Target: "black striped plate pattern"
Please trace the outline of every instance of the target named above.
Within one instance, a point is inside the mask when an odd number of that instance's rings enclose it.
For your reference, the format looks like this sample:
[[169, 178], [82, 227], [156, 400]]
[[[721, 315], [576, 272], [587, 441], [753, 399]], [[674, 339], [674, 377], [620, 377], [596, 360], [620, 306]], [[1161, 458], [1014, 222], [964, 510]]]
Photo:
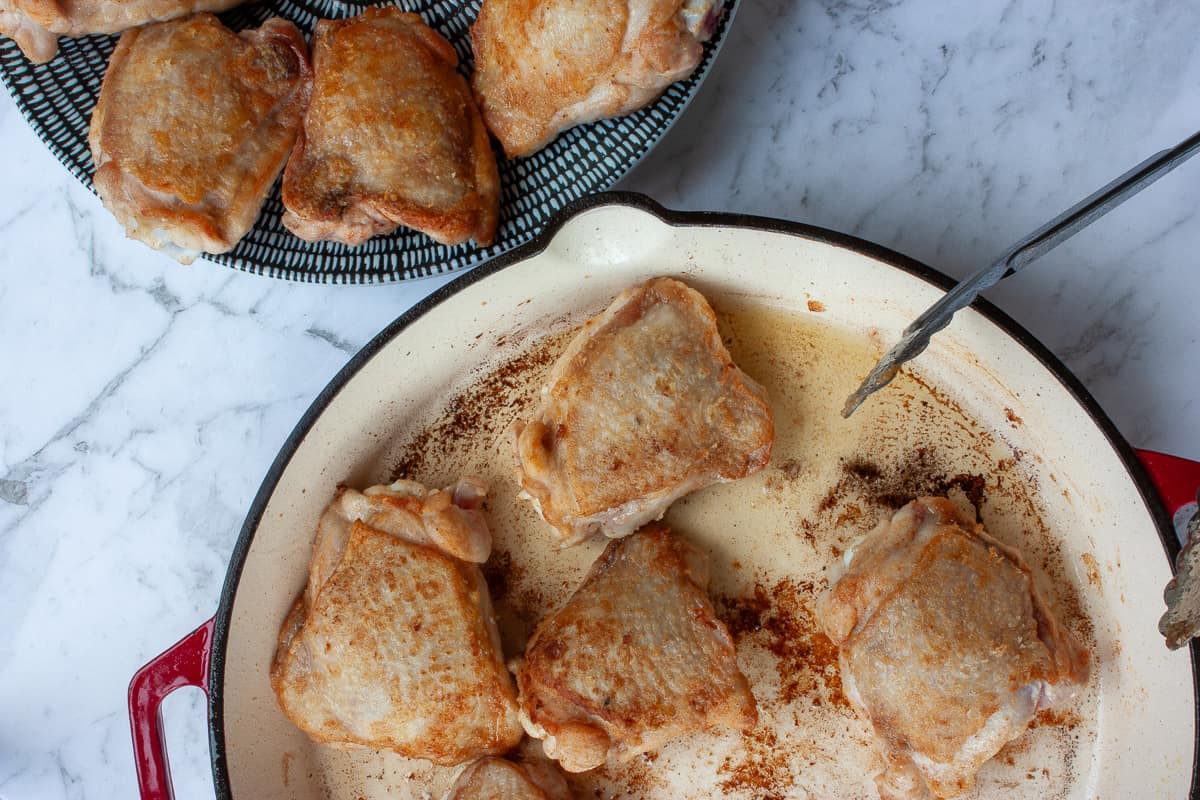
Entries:
[[[497, 152], [502, 188], [500, 224], [494, 245], [480, 249], [469, 243], [453, 247], [441, 245], [424, 235], [404, 228], [355, 248], [328, 242], [308, 243], [292, 235], [281, 224], [283, 209], [276, 184], [251, 232], [229, 253], [204, 258], [238, 269], [277, 278], [309, 282], [370, 283], [415, 279], [466, 269], [531, 240], [555, 212], [579, 197], [609, 188], [651, 150], [685, 108], [709, 70], [735, 12], [738, 0], [722, 0], [725, 12], [694, 74], [670, 87], [657, 102], [626, 117], [579, 126], [564, 133], [543, 150], [527, 158], [507, 160]], [[20, 110], [54, 155], [90, 190], [93, 166], [87, 140], [90, 117], [117, 36], [60, 38], [60, 54], [45, 66], [29, 63], [12, 40], [0, 36], [0, 77]], [[234, 31], [257, 26], [270, 16], [285, 16], [309, 34], [316, 19], [354, 17], [367, 5], [329, 0], [261, 0], [219, 15]], [[394, 4], [418, 13], [453, 44], [461, 60], [461, 70], [469, 76], [473, 65], [468, 28], [478, 12], [479, 0], [399, 0]]]

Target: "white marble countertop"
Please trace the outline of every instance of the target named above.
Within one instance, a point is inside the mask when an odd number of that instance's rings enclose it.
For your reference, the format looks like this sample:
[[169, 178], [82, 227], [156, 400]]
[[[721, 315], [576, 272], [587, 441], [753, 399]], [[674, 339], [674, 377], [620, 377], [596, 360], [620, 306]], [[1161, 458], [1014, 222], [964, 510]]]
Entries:
[[[212, 614], [241, 519], [278, 448], [307, 405], [350, 355], [383, 326], [445, 280], [367, 288], [294, 285], [243, 274], [202, 261], [186, 268], [127, 239], [96, 199], [52, 159], [7, 97], [0, 93], [0, 381], [0, 795], [4, 798], [130, 798], [136, 793], [124, 691], [135, 669]], [[706, 86], [668, 138], [621, 184], [677, 208], [736, 211], [786, 217], [875, 240], [959, 277], [996, 255], [1018, 237], [1148, 155], [1200, 129], [1200, 4], [1137, 0], [945, 3], [938, 0], [746, 0]], [[988, 296], [1042, 340], [1074, 370], [1134, 445], [1200, 457], [1200, 158]], [[202, 697], [188, 690], [167, 701], [167, 733], [180, 800], [212, 797]]]

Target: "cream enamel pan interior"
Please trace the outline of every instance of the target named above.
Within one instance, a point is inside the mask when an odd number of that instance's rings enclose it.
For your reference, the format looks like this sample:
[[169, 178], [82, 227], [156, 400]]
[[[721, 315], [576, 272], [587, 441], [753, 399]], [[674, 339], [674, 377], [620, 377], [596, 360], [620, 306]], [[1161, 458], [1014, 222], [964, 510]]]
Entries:
[[508, 656], [518, 651], [534, 622], [565, 599], [601, 548], [597, 543], [559, 552], [529, 506], [516, 498], [507, 426], [522, 411], [570, 331], [626, 287], [658, 275], [676, 276], [703, 292], [716, 308], [733, 357], [768, 389], [779, 435], [771, 467], [750, 479], [704, 490], [677, 504], [666, 517], [674, 530], [704, 548], [713, 558], [715, 602], [738, 639], [739, 658], [759, 700], [761, 724], [750, 737], [721, 733], [675, 741], [654, 758], [571, 779], [579, 797], [682, 798], [875, 798], [873, 757], [868, 733], [842, 700], [832, 650], [812, 622], [811, 607], [847, 542], [912, 494], [947, 490], [959, 503], [976, 505], [991, 533], [1025, 551], [1054, 607], [1092, 648], [1095, 674], [1075, 702], [1041, 717], [1027, 736], [986, 766], [969, 798], [1187, 798], [1194, 779], [1196, 695], [1191, 651], [1167, 652], [1155, 628], [1170, 567], [1161, 537], [1170, 526], [1130, 450], [1076, 381], [1012, 322], [985, 305], [962, 313], [913, 368], [846, 422], [836, 410], [893, 336], [937, 297], [945, 279], [913, 262], [863, 242], [802, 226], [729, 216], [673, 214], [635, 195], [606, 195], [566, 210], [562, 223], [525, 250], [457, 280], [389, 328], [356, 357], [314, 404], [267, 477], [237, 545], [218, 615], [210, 689], [214, 772], [219, 798], [438, 798], [455, 772], [368, 751], [342, 751], [313, 745], [280, 714], [267, 679], [279, 625], [303, 582], [316, 519], [340, 481], [362, 488], [404, 474], [442, 486], [464, 471], [480, 473], [493, 485], [487, 508], [497, 544], [489, 571]]

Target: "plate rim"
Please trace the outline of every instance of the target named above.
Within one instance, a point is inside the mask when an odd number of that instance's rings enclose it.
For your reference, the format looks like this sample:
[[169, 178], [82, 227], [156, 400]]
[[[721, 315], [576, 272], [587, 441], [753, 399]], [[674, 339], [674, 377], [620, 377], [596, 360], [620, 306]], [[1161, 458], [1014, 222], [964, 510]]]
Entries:
[[[957, 282], [938, 270], [894, 250], [849, 234], [803, 223], [743, 213], [671, 210], [641, 192], [609, 191], [585, 196], [563, 207], [532, 240], [463, 273], [431, 293], [385, 327], [351, 357], [315, 398], [284, 442], [255, 495], [231, 553], [215, 616], [209, 667], [208, 718], [210, 757], [217, 800], [233, 800], [226, 755], [224, 719], [224, 674], [232, 611], [240, 578], [253, 538], [280, 479], [307, 435], [342, 388], [391, 341], [428, 312], [475, 283], [545, 251], [564, 226], [583, 213], [606, 206], [626, 206], [645, 212], [672, 227], [719, 227], [780, 233], [856, 252], [913, 276], [945, 291]], [[1088, 390], [1064, 363], [1017, 321], [986, 299], [980, 298], [970, 305], [1039, 361], [1082, 407], [1108, 441], [1135, 485], [1155, 525], [1172, 576], [1176, 573], [1175, 559], [1180, 549], [1172, 520], [1147, 471], [1131, 445]], [[1193, 638], [1188, 648], [1191, 665], [1194, 735], [1189, 800], [1200, 800], [1200, 642]]]

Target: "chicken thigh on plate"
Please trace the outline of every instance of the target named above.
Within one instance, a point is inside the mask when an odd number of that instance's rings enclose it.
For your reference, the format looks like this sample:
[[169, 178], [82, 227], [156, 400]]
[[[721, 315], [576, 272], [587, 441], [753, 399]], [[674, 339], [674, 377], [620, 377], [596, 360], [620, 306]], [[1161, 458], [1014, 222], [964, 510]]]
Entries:
[[773, 419], [762, 388], [734, 364], [718, 330], [715, 313], [700, 293], [671, 278], [659, 278], [623, 292], [603, 313], [586, 323], [553, 367], [531, 421], [515, 426], [519, 484], [564, 545], [574, 544], [598, 533], [611, 537], [627, 536], [648, 521], [660, 518], [675, 499], [711, 484], [739, 479], [763, 469], [769, 461], [774, 439]]
[[199, 14], [188, 18], [153, 24], [124, 33], [111, 58], [91, 120], [89, 142], [95, 166], [94, 186], [105, 206], [125, 228], [127, 235], [157, 249], [162, 248], [187, 264], [201, 252], [226, 253], [251, 229], [292, 147], [311, 88], [307, 46], [295, 24], [279, 18], [268, 19], [259, 29], [233, 33], [211, 14]]
[[979, 768], [1009, 742], [1021, 736], [1039, 710], [1074, 694], [1088, 676], [1089, 654], [1058, 622], [1039, 594], [1027, 565], [1017, 553], [997, 542], [945, 498], [921, 498], [904, 507], [845, 553], [846, 571], [819, 604], [819, 617], [829, 637], [839, 646], [843, 685], [849, 702], [874, 728], [886, 765], [876, 781], [883, 800], [911, 800], [952, 797], [970, 787]]
[[522, 723], [530, 736], [542, 740], [543, 749], [569, 772], [582, 772], [610, 762], [618, 763], [656, 749], [678, 736], [721, 726], [745, 732], [757, 723], [757, 709], [747, 681], [738, 666], [733, 642], [707, 597], [709, 566], [706, 556], [656, 523], [629, 537], [611, 542], [566, 605], [538, 624], [516, 669]]
[[0, 34], [13, 38], [28, 59], [36, 63], [44, 63], [54, 58], [58, 51], [58, 37], [63, 36], [80, 36], [92, 34], [114, 34], [152, 22], [172, 19], [203, 11], [217, 12], [232, 8], [246, 0], [0, 0]]
[[486, 584], [476, 563], [487, 559], [491, 538], [478, 507], [484, 489], [477, 481], [463, 480], [449, 490], [432, 492], [409, 480], [360, 492], [343, 487], [320, 520], [306, 587], [283, 624], [270, 680], [285, 714], [315, 741], [341, 745], [373, 747], [449, 765], [509, 750], [522, 738], [512, 679], [505, 666]]
[[311, 241], [328, 240], [356, 246], [403, 225], [425, 233], [439, 242], [454, 246], [472, 238], [480, 246], [491, 244], [496, 230], [500, 198], [499, 177], [490, 141], [466, 80], [456, 71], [457, 57], [451, 44], [414, 14], [391, 6], [369, 8], [356, 18], [317, 21], [312, 41], [315, 76], [313, 96], [282, 181], [283, 224], [299, 237]]
[[703, 42], [711, 36], [720, 11], [713, 0], [485, 0], [470, 32], [477, 65], [473, 83], [486, 123], [510, 157], [530, 155], [550, 142], [560, 131], [575, 125], [629, 113], [653, 101], [672, 83], [690, 75], [701, 59]]

